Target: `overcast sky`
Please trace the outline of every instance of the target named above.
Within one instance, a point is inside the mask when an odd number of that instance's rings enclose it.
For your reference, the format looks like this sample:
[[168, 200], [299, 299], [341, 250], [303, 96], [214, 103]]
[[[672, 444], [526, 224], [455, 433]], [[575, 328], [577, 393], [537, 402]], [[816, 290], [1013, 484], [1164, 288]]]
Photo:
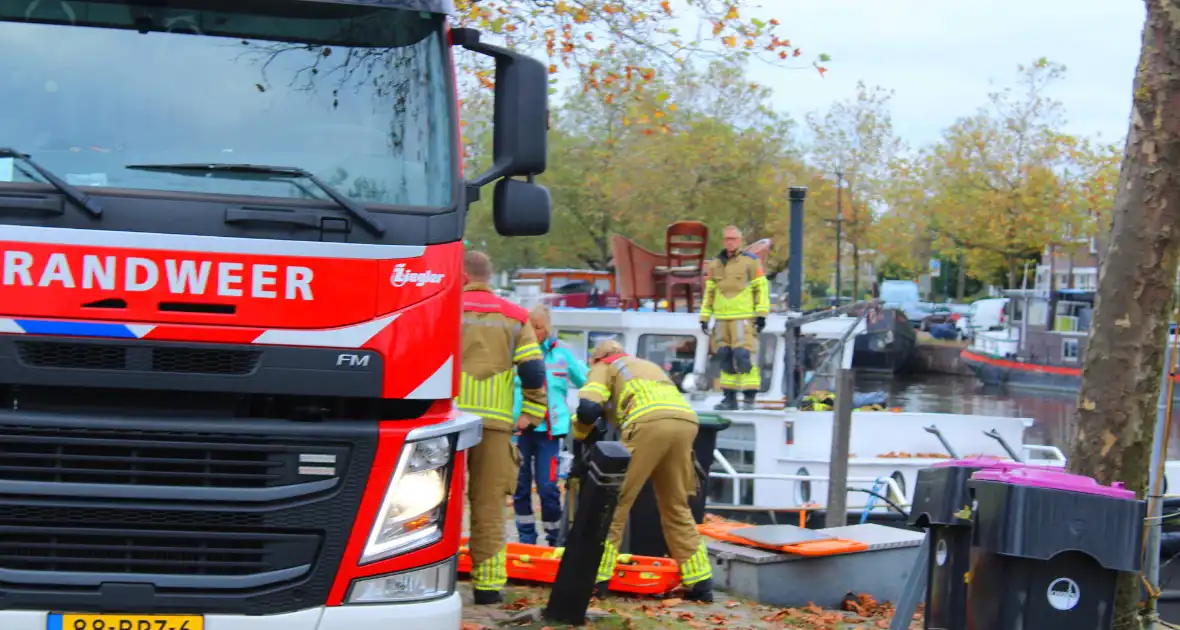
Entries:
[[1014, 79], [1017, 65], [1043, 56], [1068, 67], [1065, 79], [1053, 93], [1066, 106], [1070, 132], [1119, 140], [1125, 135], [1144, 13], [1143, 3], [1132, 0], [993, 0], [969, 2], [958, 0], [763, 0], [759, 15], [777, 17], [783, 24], [781, 32], [804, 50], [803, 60], [822, 52], [833, 56], [825, 79], [812, 70], [785, 71], [757, 63], [751, 68], [754, 79], [775, 88], [778, 107], [801, 122], [808, 111], [826, 109], [831, 102], [852, 96], [859, 79], [895, 90], [893, 110], [896, 131], [913, 145], [933, 141], [957, 116], [971, 114], [993, 88], [989, 81], [1007, 83]]

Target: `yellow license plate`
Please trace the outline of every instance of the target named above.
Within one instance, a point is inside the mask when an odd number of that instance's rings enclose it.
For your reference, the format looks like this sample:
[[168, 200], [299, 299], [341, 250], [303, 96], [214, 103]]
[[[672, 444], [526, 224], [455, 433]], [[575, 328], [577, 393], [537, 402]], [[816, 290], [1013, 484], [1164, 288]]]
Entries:
[[142, 615], [113, 613], [115, 614], [60, 614], [61, 624], [57, 625], [51, 615], [49, 626], [50, 630], [121, 630], [204, 630], [204, 618], [199, 615]]

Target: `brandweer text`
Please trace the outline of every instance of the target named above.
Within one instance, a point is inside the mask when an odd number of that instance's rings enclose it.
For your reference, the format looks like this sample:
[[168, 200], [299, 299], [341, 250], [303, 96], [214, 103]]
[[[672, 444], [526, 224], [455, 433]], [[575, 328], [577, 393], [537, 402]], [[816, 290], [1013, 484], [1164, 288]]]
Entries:
[[79, 288], [112, 291], [144, 292], [153, 290], [163, 281], [171, 294], [197, 296], [211, 294], [221, 297], [242, 297], [294, 300], [313, 300], [311, 285], [314, 273], [310, 268], [299, 266], [202, 261], [179, 259], [164, 259], [162, 266], [151, 258], [83, 255], [79, 264], [63, 253], [53, 253], [41, 260], [26, 251], [8, 250], [3, 252], [0, 284], [7, 286]]

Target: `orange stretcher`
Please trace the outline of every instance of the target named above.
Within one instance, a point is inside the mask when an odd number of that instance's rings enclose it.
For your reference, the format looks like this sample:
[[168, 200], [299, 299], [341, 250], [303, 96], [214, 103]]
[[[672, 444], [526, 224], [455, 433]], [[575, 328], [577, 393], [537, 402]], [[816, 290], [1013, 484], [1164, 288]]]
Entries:
[[722, 521], [714, 521], [701, 524], [697, 526], [700, 534], [723, 542], [808, 557], [819, 557], [866, 551], [869, 547], [868, 543], [836, 538], [801, 542], [795, 544], [779, 546], [761, 544], [741, 537], [733, 532], [752, 526], [748, 524]]
[[[670, 592], [680, 585], [680, 573], [678, 563], [672, 559], [621, 554], [609, 586], [610, 591], [643, 595], [656, 595]], [[518, 543], [507, 543], [506, 573], [509, 579], [550, 584], [555, 581], [564, 549]], [[467, 536], [461, 540], [461, 546], [458, 563], [458, 571], [463, 574], [470, 574], [472, 567]]]

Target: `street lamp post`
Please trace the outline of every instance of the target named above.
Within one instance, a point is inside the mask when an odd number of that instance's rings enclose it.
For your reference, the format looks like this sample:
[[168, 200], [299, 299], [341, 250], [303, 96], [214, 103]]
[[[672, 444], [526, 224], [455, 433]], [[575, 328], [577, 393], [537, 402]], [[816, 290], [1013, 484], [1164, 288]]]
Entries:
[[837, 205], [836, 228], [836, 249], [835, 272], [835, 302], [836, 306], [840, 306], [841, 302], [842, 286], [841, 278], [842, 248], [842, 224], [843, 220], [842, 209], [842, 191], [843, 171], [838, 169], [835, 173], [837, 177]]

